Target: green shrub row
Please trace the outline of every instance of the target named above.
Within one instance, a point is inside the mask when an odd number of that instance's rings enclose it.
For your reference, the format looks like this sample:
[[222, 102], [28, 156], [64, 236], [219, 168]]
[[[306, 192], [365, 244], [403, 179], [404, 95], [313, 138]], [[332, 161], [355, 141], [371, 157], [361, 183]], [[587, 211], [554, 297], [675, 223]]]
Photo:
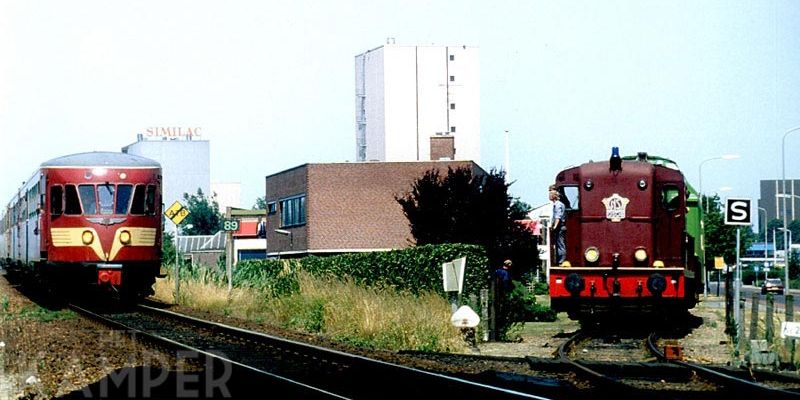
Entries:
[[466, 262], [463, 293], [468, 294], [478, 294], [481, 289], [487, 288], [490, 277], [486, 252], [481, 246], [460, 244], [444, 244], [413, 247], [408, 249], [385, 252], [353, 253], [327, 257], [311, 256], [293, 260], [250, 260], [239, 263], [234, 269], [233, 282], [236, 287], [250, 287], [262, 290], [275, 296], [291, 293], [297, 290], [296, 272], [300, 269], [321, 277], [349, 278], [359, 285], [370, 287], [389, 287], [417, 294], [426, 291], [438, 292], [444, 295], [441, 264], [466, 256]]

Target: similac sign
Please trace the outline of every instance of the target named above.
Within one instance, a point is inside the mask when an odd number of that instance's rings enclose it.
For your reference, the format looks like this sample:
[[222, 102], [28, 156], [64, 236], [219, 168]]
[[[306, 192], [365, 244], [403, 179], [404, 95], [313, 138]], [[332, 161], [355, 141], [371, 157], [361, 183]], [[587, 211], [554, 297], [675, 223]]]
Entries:
[[189, 139], [201, 136], [201, 127], [148, 127], [145, 132], [145, 136], [150, 137], [186, 138]]

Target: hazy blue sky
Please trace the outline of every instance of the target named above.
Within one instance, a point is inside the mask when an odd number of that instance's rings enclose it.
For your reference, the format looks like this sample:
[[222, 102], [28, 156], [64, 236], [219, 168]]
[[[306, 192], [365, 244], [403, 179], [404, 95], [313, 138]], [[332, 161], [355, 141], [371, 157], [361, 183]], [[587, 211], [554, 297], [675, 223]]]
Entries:
[[[711, 161], [703, 165], [703, 190], [728, 196], [758, 198], [758, 180], [781, 178], [781, 138], [786, 130], [800, 125], [800, 1], [404, 1], [392, 2], [374, 1], [21, 1], [0, 0], [0, 197], [3, 203], [42, 161], [70, 153], [98, 150], [118, 151], [151, 126], [200, 126], [211, 147], [211, 180], [242, 182], [244, 207], [263, 194], [263, 176], [307, 162], [330, 162], [354, 160], [354, 56], [394, 38], [397, 44], [461, 44], [480, 47], [482, 167], [504, 167], [503, 130], [511, 130], [510, 174], [513, 194], [534, 206], [546, 202], [546, 187], [562, 167], [608, 158], [611, 146], [619, 146], [623, 155], [643, 151], [675, 159], [695, 187], [698, 183], [698, 166], [703, 159], [730, 153], [741, 154], [739, 161]], [[787, 137], [787, 177], [800, 179], [799, 132]]]

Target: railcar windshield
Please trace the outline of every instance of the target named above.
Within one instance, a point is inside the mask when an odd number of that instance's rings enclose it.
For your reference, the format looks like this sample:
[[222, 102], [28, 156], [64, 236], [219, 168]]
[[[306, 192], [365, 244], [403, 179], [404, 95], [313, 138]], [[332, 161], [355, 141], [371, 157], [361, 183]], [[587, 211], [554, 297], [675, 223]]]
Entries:
[[114, 193], [116, 188], [115, 185], [107, 184], [102, 185], [98, 185], [97, 189], [99, 204], [100, 214], [107, 215], [111, 214], [115, 211], [114, 206]]
[[[124, 184], [116, 185], [107, 183], [98, 185], [85, 184], [81, 185], [64, 185], [64, 214], [71, 215], [109, 215], [113, 214], [122, 215], [129, 213], [135, 215], [154, 215], [156, 202], [156, 185], [138, 185]], [[51, 191], [52, 210], [60, 209], [62, 190], [60, 186], [52, 186]], [[53, 212], [55, 217], [61, 212]]]

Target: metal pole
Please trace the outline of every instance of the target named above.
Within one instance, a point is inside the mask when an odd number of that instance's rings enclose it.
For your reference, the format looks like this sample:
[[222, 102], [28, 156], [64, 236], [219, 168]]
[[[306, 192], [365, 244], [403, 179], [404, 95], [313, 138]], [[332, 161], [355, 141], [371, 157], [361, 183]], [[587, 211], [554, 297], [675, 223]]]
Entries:
[[174, 271], [175, 286], [174, 301], [176, 305], [178, 303], [180, 286], [179, 281], [179, 242], [178, 238], [179, 230], [178, 224], [174, 224], [175, 226], [175, 273]]
[[228, 296], [230, 300], [232, 292], [232, 275], [233, 253], [233, 231], [227, 231], [226, 234], [226, 271], [228, 287]]
[[[231, 299], [232, 289], [232, 275], [233, 253], [233, 231], [226, 231], [226, 273], [228, 284], [228, 298]], [[226, 218], [229, 219], [232, 217], [232, 207], [228, 206], [226, 209]]]
[[741, 312], [739, 304], [740, 299], [741, 281], [741, 274], [740, 251], [740, 234], [741, 228], [737, 227], [736, 238], [736, 266], [734, 288], [735, 288], [734, 295], [734, 318], [738, 328], [741, 324]]
[[708, 288], [706, 272], [706, 258], [704, 240], [704, 223], [703, 202], [702, 179], [702, 164], [710, 160], [705, 160], [700, 163], [698, 168], [699, 194], [699, 207], [700, 235], [700, 246], [702, 253], [700, 261], [701, 273], [703, 281], [703, 291], [704, 299], [707, 298], [708, 292]]
[[505, 130], [504, 139], [505, 144], [504, 148], [505, 154], [505, 172], [506, 182], [510, 182], [510, 165], [509, 142], [509, 130]]
[[787, 237], [788, 225], [787, 218], [786, 193], [785, 158], [785, 141], [787, 136], [792, 132], [800, 130], [800, 126], [788, 130], [784, 134], [782, 138], [781, 154], [782, 164], [782, 193], [783, 218], [785, 261], [785, 280], [784, 295], [789, 294], [789, 274], [788, 261], [789, 263], [788, 252], [789, 248], [787, 242]]

